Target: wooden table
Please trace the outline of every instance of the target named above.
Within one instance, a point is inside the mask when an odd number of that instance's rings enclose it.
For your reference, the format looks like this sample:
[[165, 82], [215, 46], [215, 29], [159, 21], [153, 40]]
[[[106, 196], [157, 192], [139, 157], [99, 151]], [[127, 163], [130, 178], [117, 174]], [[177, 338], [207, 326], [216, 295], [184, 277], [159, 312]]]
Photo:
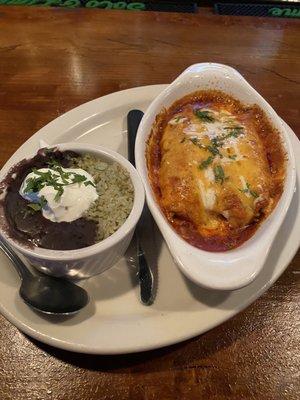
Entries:
[[[299, 133], [299, 96], [300, 70], [299, 21], [288, 19], [217, 16], [206, 10], [195, 15], [68, 9], [15, 8], [17, 7], [0, 7], [0, 165], [33, 133], [57, 116], [82, 103], [108, 93], [136, 86], [171, 82], [190, 63], [213, 61], [229, 64], [238, 69], [271, 104], [293, 129]], [[187, 342], [164, 349], [141, 354], [109, 357], [80, 355], [58, 350], [36, 342], [26, 337], [0, 316], [0, 399], [31, 400], [39, 399], [72, 400], [114, 399], [147, 400], [230, 399], [297, 400], [300, 395], [299, 271], [300, 252], [278, 282], [263, 296], [239, 315], [208, 333]]]

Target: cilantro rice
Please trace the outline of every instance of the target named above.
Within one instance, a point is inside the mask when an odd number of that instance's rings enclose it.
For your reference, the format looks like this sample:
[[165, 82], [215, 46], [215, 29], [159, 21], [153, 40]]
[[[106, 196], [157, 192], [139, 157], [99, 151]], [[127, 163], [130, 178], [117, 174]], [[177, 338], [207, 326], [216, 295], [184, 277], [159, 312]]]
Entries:
[[86, 212], [84, 216], [98, 223], [98, 229], [97, 240], [100, 241], [108, 237], [112, 234], [124, 223], [131, 211], [133, 205], [134, 193], [134, 188], [128, 172], [116, 162], [109, 163], [91, 155], [87, 154], [71, 159], [72, 167], [81, 168], [93, 176], [93, 177], [99, 197]]

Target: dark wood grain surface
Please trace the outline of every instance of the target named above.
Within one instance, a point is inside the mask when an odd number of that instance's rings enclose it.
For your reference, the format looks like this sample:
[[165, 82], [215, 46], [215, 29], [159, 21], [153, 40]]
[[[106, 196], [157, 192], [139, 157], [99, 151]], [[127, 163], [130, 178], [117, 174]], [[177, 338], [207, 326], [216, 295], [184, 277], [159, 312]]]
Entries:
[[[299, 135], [300, 125], [299, 113], [300, 95], [300, 25], [298, 20], [265, 18], [217, 16], [206, 10], [195, 15], [87, 10], [46, 9], [25, 7], [7, 7], [0, 7], [0, 164], [2, 165], [17, 148], [38, 129], [59, 115], [84, 102], [112, 92], [136, 86], [170, 82], [187, 66], [195, 62], [212, 61], [229, 64], [238, 69]], [[109, 357], [80, 355], [57, 350], [27, 338], [1, 316], [0, 319], [0, 400], [46, 399], [63, 400], [125, 399], [136, 400], [181, 400], [198, 399], [221, 400], [229, 399], [298, 400], [300, 391], [300, 334], [299, 330], [300, 258], [299, 252], [284, 274], [268, 292], [243, 312], [219, 327], [193, 340], [164, 349], [141, 354]]]

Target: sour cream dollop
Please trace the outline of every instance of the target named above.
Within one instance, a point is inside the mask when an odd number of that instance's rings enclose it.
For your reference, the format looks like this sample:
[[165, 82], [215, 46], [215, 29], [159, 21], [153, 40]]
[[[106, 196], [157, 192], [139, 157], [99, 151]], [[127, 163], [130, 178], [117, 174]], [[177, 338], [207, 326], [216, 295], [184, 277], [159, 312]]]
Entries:
[[[89, 173], [82, 169], [78, 168], [61, 168], [57, 169], [47, 168], [42, 168], [28, 174], [21, 185], [19, 192], [22, 197], [32, 203], [43, 205], [41, 210], [44, 217], [54, 222], [70, 222], [79, 218], [85, 213], [91, 205], [98, 197], [98, 195], [93, 178]], [[40, 185], [41, 187], [39, 191], [26, 190], [29, 183], [44, 176], [45, 173], [50, 173], [57, 184], [61, 184], [61, 193], [45, 179]], [[76, 182], [79, 178], [80, 182]]]

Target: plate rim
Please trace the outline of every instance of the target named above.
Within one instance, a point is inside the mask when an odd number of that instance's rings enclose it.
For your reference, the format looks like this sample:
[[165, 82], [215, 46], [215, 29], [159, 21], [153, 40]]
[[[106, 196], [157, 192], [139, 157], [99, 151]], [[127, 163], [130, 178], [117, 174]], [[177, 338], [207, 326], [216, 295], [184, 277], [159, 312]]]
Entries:
[[[135, 353], [144, 351], [148, 351], [164, 347], [185, 341], [202, 334], [220, 325], [242, 311], [257, 299], [273, 285], [286, 269], [297, 252], [300, 241], [300, 237], [298, 246], [294, 252], [289, 255], [289, 260], [284, 267], [274, 273], [265, 285], [264, 285], [251, 296], [247, 300], [242, 306], [230, 310], [230, 315], [225, 314], [207, 328], [198, 330], [194, 329], [189, 335], [185, 335], [180, 338], [176, 337], [172, 340], [168, 339], [161, 340], [159, 344], [155, 342], [152, 344], [138, 344], [135, 348], [123, 346], [122, 350], [118, 349], [105, 351], [105, 349], [93, 346], [77, 343], [76, 344], [50, 336], [32, 327], [16, 317], [7, 309], [2, 304], [0, 298], [0, 312], [6, 319], [24, 333], [35, 339], [47, 344], [61, 349], [78, 353], [110, 355]], [[112, 101], [114, 97], [119, 100], [120, 96], [124, 98], [123, 105], [126, 104], [126, 95], [135, 95], [135, 100], [137, 100], [137, 94], [144, 97], [145, 90], [150, 91], [155, 96], [168, 85], [166, 84], [159, 84], [155, 85], [149, 85], [132, 88], [112, 93], [95, 99], [82, 104], [70, 110], [51, 121], [35, 133], [23, 143], [2, 167], [3, 170], [14, 161], [15, 155], [36, 140], [42, 139], [45, 134], [57, 124], [57, 121], [66, 123], [69, 118], [76, 114], [76, 117], [72, 126], [68, 125], [68, 129], [70, 129], [82, 121], [82, 115], [87, 114], [85, 118], [91, 117], [96, 114], [91, 114], [91, 109], [98, 106], [98, 103], [108, 102]], [[286, 124], [290, 131], [295, 135], [290, 127]], [[59, 137], [60, 133], [55, 136]]]

